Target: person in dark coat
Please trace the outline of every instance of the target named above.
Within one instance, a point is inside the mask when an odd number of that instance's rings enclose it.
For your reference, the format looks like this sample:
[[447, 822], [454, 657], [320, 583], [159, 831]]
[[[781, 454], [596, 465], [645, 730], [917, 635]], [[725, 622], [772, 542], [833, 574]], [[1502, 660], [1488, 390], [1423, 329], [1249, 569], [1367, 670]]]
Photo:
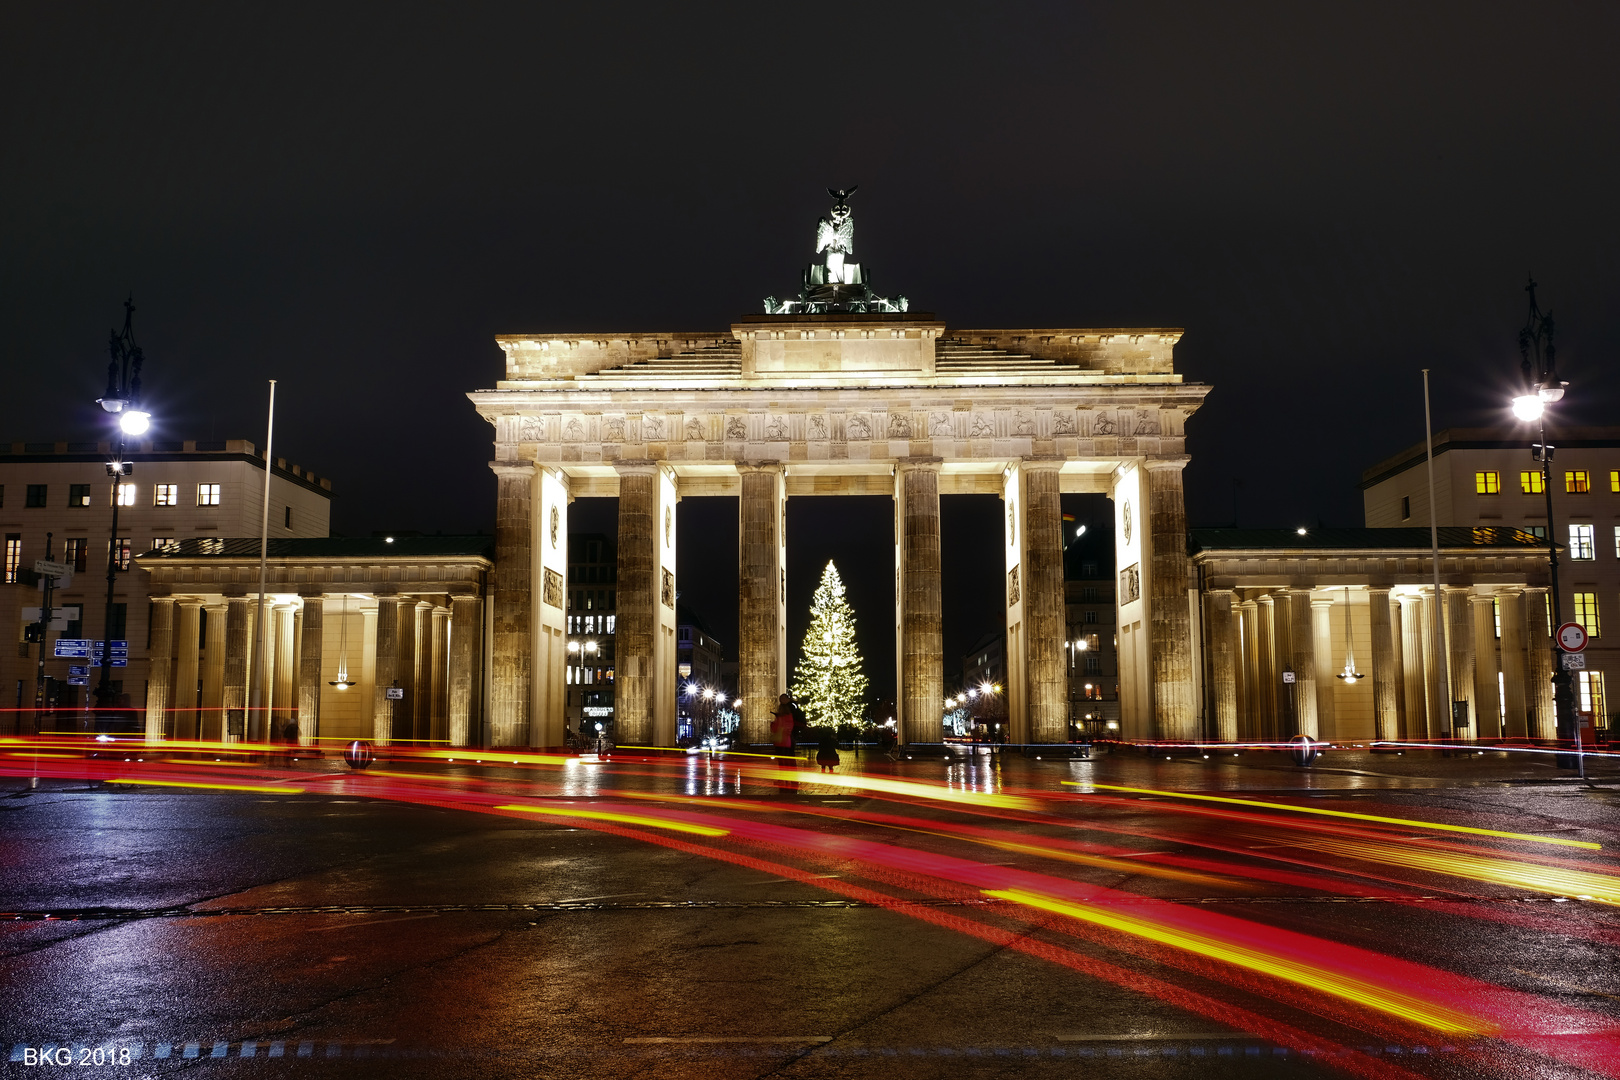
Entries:
[[840, 757], [838, 751], [838, 734], [836, 728], [824, 727], [819, 730], [818, 737], [818, 746], [816, 759], [821, 772], [828, 773], [833, 772], [835, 767], [840, 763]]

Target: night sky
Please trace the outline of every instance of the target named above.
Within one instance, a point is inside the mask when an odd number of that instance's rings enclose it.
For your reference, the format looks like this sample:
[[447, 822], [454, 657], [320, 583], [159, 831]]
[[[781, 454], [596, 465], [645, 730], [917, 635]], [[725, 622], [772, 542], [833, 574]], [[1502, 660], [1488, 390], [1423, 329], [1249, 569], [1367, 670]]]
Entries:
[[[902, 292], [953, 326], [1183, 326], [1177, 369], [1215, 388], [1189, 427], [1188, 511], [1193, 524], [1230, 524], [1235, 486], [1243, 525], [1360, 524], [1360, 469], [1423, 437], [1420, 368], [1434, 368], [1435, 425], [1498, 423], [1516, 372], [1528, 270], [1558, 319], [1567, 422], [1612, 423], [1620, 277], [1617, 8], [1614, 4], [874, 4], [870, 5], [396, 4], [17, 5], [0, 24], [0, 440], [90, 439], [100, 434], [106, 336], [133, 290], [157, 438], [262, 438], [265, 379], [279, 379], [277, 452], [334, 480], [334, 530], [491, 531], [490, 432], [462, 395], [500, 377], [497, 332], [714, 329], [795, 288], [830, 186], [855, 184], [856, 251], [880, 293]], [[892, 561], [887, 500], [799, 500], [791, 507], [790, 602], [798, 622], [826, 557], [840, 560], [868, 636], [876, 691], [892, 693]], [[947, 648], [962, 649], [998, 619], [995, 499], [946, 500]], [[683, 594], [735, 644], [735, 507], [693, 499], [682, 506]], [[612, 527], [612, 507], [577, 503], [575, 527]], [[1081, 499], [1072, 510], [1106, 519], [1107, 505]]]

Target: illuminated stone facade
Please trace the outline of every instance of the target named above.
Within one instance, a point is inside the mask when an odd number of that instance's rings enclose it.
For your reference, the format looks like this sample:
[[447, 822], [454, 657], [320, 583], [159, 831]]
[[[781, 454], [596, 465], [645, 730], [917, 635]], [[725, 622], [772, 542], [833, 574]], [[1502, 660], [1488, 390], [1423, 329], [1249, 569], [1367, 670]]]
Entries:
[[1182, 487], [1186, 424], [1210, 388], [1183, 382], [1172, 366], [1176, 329], [954, 329], [925, 313], [753, 315], [720, 332], [552, 333], [501, 336], [506, 379], [469, 397], [494, 430], [494, 462], [499, 481], [491, 726], [496, 745], [561, 744], [564, 710], [547, 687], [561, 684], [566, 664], [548, 629], [562, 620], [535, 583], [561, 561], [569, 501], [620, 496], [620, 672], [631, 671], [627, 582], [636, 582], [637, 671], [648, 689], [623, 699], [621, 738], [667, 743], [674, 730], [674, 701], [657, 690], [674, 686], [673, 612], [675, 504], [683, 494], [739, 498], [740, 692], [743, 742], [766, 742], [771, 707], [788, 680], [783, 587], [792, 540], [783, 533], [787, 498], [866, 493], [895, 499], [895, 529], [873, 542], [894, 544], [899, 730], [907, 742], [939, 741], [944, 678], [940, 651], [939, 498], [960, 493], [995, 493], [1005, 499], [1009, 714], [1015, 741], [1054, 742], [1068, 738], [1060, 494], [1103, 493], [1114, 499], [1121, 586], [1117, 595], [1124, 733], [1135, 738], [1197, 735]]

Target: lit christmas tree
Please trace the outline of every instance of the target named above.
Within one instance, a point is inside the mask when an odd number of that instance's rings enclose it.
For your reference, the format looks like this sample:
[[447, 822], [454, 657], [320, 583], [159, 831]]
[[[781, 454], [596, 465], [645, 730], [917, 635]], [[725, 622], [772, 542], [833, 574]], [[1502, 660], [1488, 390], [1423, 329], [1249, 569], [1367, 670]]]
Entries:
[[812, 601], [810, 626], [807, 631], [792, 687], [795, 699], [811, 724], [831, 726], [862, 723], [865, 717], [868, 681], [863, 671], [863, 660], [856, 639], [854, 611], [845, 598], [845, 588], [833, 562], [828, 562]]

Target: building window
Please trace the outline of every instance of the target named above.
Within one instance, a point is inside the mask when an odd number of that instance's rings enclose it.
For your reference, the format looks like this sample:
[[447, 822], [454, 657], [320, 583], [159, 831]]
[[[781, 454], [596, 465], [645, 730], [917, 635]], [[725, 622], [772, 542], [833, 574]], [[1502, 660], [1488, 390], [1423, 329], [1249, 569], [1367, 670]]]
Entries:
[[1577, 673], [1578, 679], [1577, 687], [1579, 699], [1578, 709], [1582, 712], [1590, 713], [1594, 719], [1594, 727], [1607, 728], [1607, 718], [1602, 673], [1595, 671], [1581, 671]]
[[1620, 559], [1620, 526], [1614, 527], [1616, 557]]
[[1093, 624], [1098, 621], [1097, 615], [1097, 611], [1093, 610], [1086, 610], [1083, 614], [1083, 623]]
[[47, 504], [47, 485], [39, 484], [31, 484], [26, 486], [25, 507], [32, 508], [44, 508]]
[[117, 538], [113, 546], [113, 557], [118, 570], [125, 571], [130, 570], [131, 550], [131, 538], [127, 537]]
[[112, 606], [111, 619], [111, 630], [109, 639], [115, 642], [122, 641], [127, 641], [127, 603], [116, 603]]
[[1411, 516], [1410, 496], [1402, 496], [1401, 501], [1401, 520], [1408, 520]]
[[22, 542], [20, 534], [11, 533], [6, 534], [3, 573], [3, 582], [7, 584], [17, 583], [22, 554]]
[[1577, 592], [1573, 594], [1574, 620], [1582, 625], [1589, 637], [1595, 639], [1600, 637], [1600, 624], [1597, 594], [1590, 592]]
[[77, 572], [84, 572], [87, 568], [88, 542], [86, 538], [67, 538], [64, 545], [64, 562], [68, 563]]
[[197, 506], [220, 506], [220, 484], [215, 483], [211, 484], [198, 484]]
[[1098, 589], [1094, 586], [1085, 586], [1082, 591], [1082, 599], [1088, 602], [1095, 602], [1098, 598]]
[[1101, 657], [1093, 654], [1088, 654], [1085, 659], [1084, 665], [1084, 669], [1087, 674], [1100, 674], [1101, 670]]
[[1520, 475], [1521, 488], [1524, 494], [1541, 494], [1545, 491], [1542, 473], [1538, 471], [1522, 471]]
[[1609, 475], [1610, 481], [1611, 493], [1620, 493], [1620, 470], [1612, 470]]
[[1595, 558], [1594, 526], [1590, 524], [1571, 524], [1569, 528], [1569, 559], [1579, 561], [1589, 561]]
[[1566, 474], [1566, 493], [1590, 493], [1590, 473], [1585, 470], [1568, 470]]
[[91, 484], [71, 484], [68, 502], [69, 507], [86, 508], [91, 505]]
[[154, 506], [178, 506], [178, 484], [159, 484], [154, 486]]
[[284, 507], [284, 527], [288, 529], [292, 529], [291, 512], [291, 508], [290, 505]]
[[1098, 575], [1098, 564], [1094, 562], [1083, 562], [1081, 568], [1081, 578], [1096, 578]]
[[1496, 471], [1479, 471], [1475, 473], [1476, 493], [1493, 495], [1500, 493], [1500, 474]]
[[135, 506], [136, 484], [118, 484], [116, 488], [116, 495], [117, 505], [122, 507]]
[[178, 552], [180, 548], [180, 539], [173, 537], [156, 537], [153, 543], [154, 550], [168, 552]]
[[1524, 526], [1522, 530], [1541, 540], [1546, 540], [1546, 526]]

